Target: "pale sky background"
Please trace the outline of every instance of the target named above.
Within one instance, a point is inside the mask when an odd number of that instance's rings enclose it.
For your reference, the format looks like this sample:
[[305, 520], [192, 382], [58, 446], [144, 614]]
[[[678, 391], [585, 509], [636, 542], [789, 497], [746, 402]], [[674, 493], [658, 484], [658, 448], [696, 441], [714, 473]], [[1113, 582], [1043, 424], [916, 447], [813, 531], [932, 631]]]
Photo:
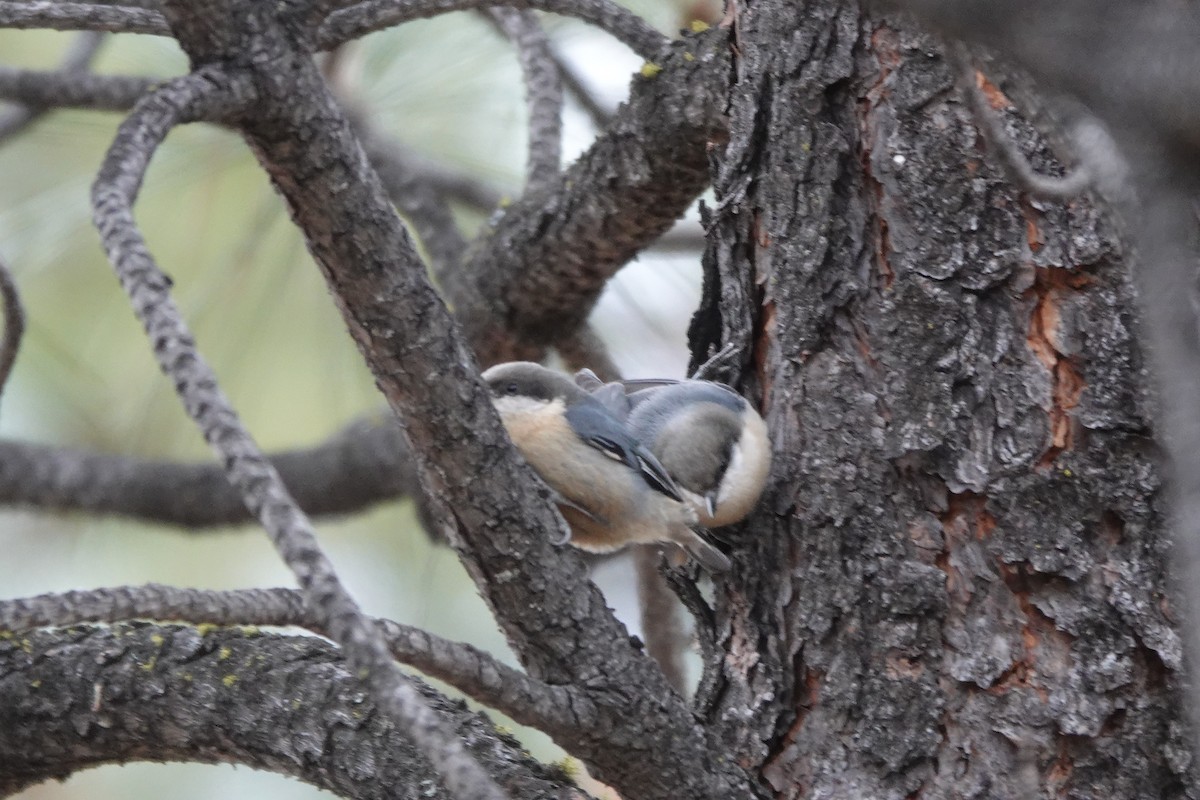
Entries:
[[[225, 132], [194, 125], [174, 133], [154, 160], [136, 212], [157, 261], [176, 280], [176, 297], [231, 399], [260, 443], [271, 451], [317, 443], [355, 417], [382, 404], [309, 257], [267, 181], [239, 139]], [[0, 436], [181, 460], [212, 458], [154, 364], [148, 346], [104, 257], [89, 219], [88, 186], [120, 118], [112, 113], [70, 112], [55, 115], [0, 149], [0, 252], [14, 268], [29, 318], [28, 334], [2, 406]], [[523, 87], [514, 53], [489, 26], [465, 13], [374, 34], [349, 52], [351, 78], [380, 125], [431, 160], [468, 170], [508, 191], [520, 190], [525, 145]], [[79, 588], [155, 582], [216, 589], [293, 584], [262, 531], [246, 528], [191, 534], [124, 521], [0, 511], [0, 598]], [[350, 520], [318, 522], [319, 535], [352, 592], [369, 613], [420, 626], [513, 658], [452, 552], [429, 546], [407, 503], [390, 503]], [[699, 299], [699, 256], [646, 257], [625, 269], [610, 285], [592, 319], [627, 375], [681, 377], [687, 364], [685, 326]], [[156, 796], [175, 798], [308, 798], [322, 793], [296, 781], [243, 768], [140, 764], [98, 769], [17, 795], [23, 800]], [[623, 99], [641, 60], [608, 36], [573, 21], [545, 16], [557, 47], [611, 105]], [[186, 60], [171, 40], [123, 35], [107, 42], [97, 63], [101, 72], [167, 77], [182, 72]], [[44, 32], [0, 31], [0, 52], [6, 65], [53, 68], [69, 35]], [[617, 559], [604, 565], [596, 578], [631, 630], [637, 630], [630, 563]], [[686, 25], [691, 1], [624, 0], [669, 35]], [[569, 163], [595, 136], [586, 114], [567, 104], [565, 156]], [[535, 754], [549, 761], [562, 755], [543, 735], [525, 739]]]

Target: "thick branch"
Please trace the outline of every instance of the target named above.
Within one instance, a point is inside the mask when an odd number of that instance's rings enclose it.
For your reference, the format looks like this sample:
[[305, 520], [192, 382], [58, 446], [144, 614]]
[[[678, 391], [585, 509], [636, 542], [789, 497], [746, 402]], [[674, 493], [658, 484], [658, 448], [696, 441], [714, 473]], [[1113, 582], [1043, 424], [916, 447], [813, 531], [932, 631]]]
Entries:
[[460, 265], [467, 246], [442, 192], [437, 185], [418, 169], [403, 148], [394, 140], [381, 134], [361, 115], [356, 114], [351, 117], [366, 152], [394, 204], [413, 227], [415, 233], [429, 255], [435, 274], [441, 274]]
[[[450, 798], [438, 785], [436, 773], [413, 745], [409, 735], [378, 711], [334, 646], [315, 637], [269, 635], [237, 629], [124, 624], [109, 629], [91, 628], [56, 629], [0, 638], [0, 706], [5, 724], [0, 725], [0, 794], [7, 795], [28, 786], [96, 765], [146, 760], [233, 763], [290, 775], [346, 798]], [[469, 744], [470, 755], [515, 797], [562, 800], [582, 797], [565, 776], [538, 764], [485, 719], [413, 679], [423, 700], [444, 725]]]
[[[208, 591], [151, 584], [143, 586], [77, 591], [0, 602], [0, 630], [19, 632], [41, 627], [63, 627], [100, 622], [114, 623], [138, 619], [209, 625], [297, 626], [327, 636], [326, 627], [297, 591], [289, 589], [258, 589], [231, 591]], [[447, 640], [420, 629], [387, 620], [375, 620], [393, 655], [400, 661], [445, 682], [478, 701], [504, 713], [523, 724], [539, 728], [589, 724], [585, 710], [591, 704], [567, 687], [544, 685], [471, 645]]]
[[507, 0], [503, 3], [486, 0], [410, 0], [400, 3], [390, 0], [366, 0], [330, 15], [316, 35], [320, 49], [331, 49], [368, 33], [417, 19], [432, 17], [454, 11], [472, 10], [497, 5], [518, 9], [536, 9], [579, 18], [606, 31], [644, 57], [653, 58], [669, 40], [634, 14], [611, 0]]
[[659, 65], [634, 80], [630, 100], [595, 144], [563, 175], [551, 192], [527, 196], [506, 209], [467, 268], [447, 278], [445, 286], [472, 341], [488, 343], [480, 358], [487, 362], [524, 358], [538, 360], [544, 348], [573, 333], [586, 318], [607, 281], [615, 272], [667, 230], [709, 183], [708, 146], [725, 135], [725, 86], [729, 71], [727, 31], [715, 30], [677, 42]]

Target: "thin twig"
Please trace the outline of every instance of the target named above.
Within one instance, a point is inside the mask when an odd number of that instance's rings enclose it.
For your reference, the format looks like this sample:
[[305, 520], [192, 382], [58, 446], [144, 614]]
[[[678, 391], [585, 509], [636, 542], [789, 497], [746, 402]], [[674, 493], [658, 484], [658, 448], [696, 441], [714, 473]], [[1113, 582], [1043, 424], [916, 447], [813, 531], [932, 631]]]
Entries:
[[529, 132], [526, 192], [539, 191], [549, 186], [558, 174], [561, 166], [563, 92], [559, 73], [552, 57], [549, 40], [534, 13], [508, 8], [491, 8], [486, 14], [516, 46], [525, 82]]
[[0, 258], [0, 296], [2, 300], [4, 312], [4, 328], [3, 339], [0, 343], [0, 398], [2, 395], [19, 351], [25, 327], [25, 316], [14, 277], [7, 263]]
[[966, 95], [974, 117], [992, 146], [1008, 176], [1017, 186], [1031, 194], [1048, 199], [1068, 199], [1077, 195], [1089, 186], [1093, 176], [1083, 161], [1062, 177], [1045, 175], [1037, 172], [1005, 129], [1002, 120], [993, 110], [979, 85], [977, 72], [965, 47], [956, 43], [947, 48], [948, 56], [957, 73], [959, 87]]
[[552, 48], [550, 56], [558, 70], [563, 86], [575, 99], [590, 117], [597, 128], [604, 128], [610, 123], [614, 116], [614, 111], [605, 107], [587, 85], [569, 60]]
[[192, 335], [169, 294], [170, 281], [153, 260], [134, 221], [131, 210], [150, 159], [169, 131], [209, 101], [239, 97], [243, 105], [253, 93], [217, 68], [207, 68], [168, 83], [140, 101], [120, 127], [92, 189], [94, 218], [107, 254], [146, 331], [161, 369], [172, 379], [185, 408], [225, 466], [228, 475], [267, 532], [331, 636], [342, 647], [351, 671], [362, 675], [383, 712], [409, 732], [454, 794], [491, 800], [505, 800], [506, 796], [466, 750], [462, 741], [434, 714], [392, 659], [379, 631], [347, 592], [317, 541], [312, 525], [289, 494], [277, 471], [260, 451], [219, 388], [215, 375], [197, 351]]
[[[19, 632], [40, 627], [64, 627], [87, 623], [111, 623], [139, 619], [233, 626], [296, 626], [327, 636], [326, 626], [297, 590], [282, 588], [214, 591], [149, 584], [46, 594], [30, 598], [0, 601], [0, 630]], [[476, 700], [498, 710], [521, 723], [537, 727], [557, 726], [581, 721], [579, 715], [589, 705], [567, 687], [546, 685], [503, 663], [491, 655], [468, 644], [448, 640], [414, 627], [387, 620], [373, 621], [395, 658], [456, 688]]]
[[642, 636], [648, 653], [659, 665], [672, 687], [682, 696], [686, 695], [687, 686], [683, 655], [688, 642], [683, 625], [682, 616], [679, 612], [680, 602], [670, 589], [657, 568], [663, 556], [658, 547], [643, 546], [636, 548], [633, 555], [638, 579], [638, 595], [641, 613]]
[[512, 8], [541, 10], [579, 18], [604, 30], [627, 45], [635, 52], [648, 59], [655, 57], [669, 40], [639, 17], [611, 0], [508, 0], [499, 4], [491, 0], [410, 0], [400, 3], [395, 0], [366, 0], [331, 14], [317, 32], [317, 44], [322, 49], [330, 49], [371, 32], [394, 26], [416, 19], [431, 17], [454, 11], [473, 10], [501, 4]]

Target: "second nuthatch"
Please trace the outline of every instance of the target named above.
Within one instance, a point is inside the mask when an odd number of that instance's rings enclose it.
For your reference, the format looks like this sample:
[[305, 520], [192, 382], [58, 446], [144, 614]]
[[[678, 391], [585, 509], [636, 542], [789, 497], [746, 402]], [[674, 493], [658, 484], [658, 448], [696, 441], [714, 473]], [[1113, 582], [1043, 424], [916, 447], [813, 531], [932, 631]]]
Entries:
[[513, 362], [494, 366], [483, 373], [494, 404], [514, 445], [557, 495], [556, 500], [571, 529], [571, 542], [582, 549], [598, 552], [612, 551], [630, 543], [673, 542], [683, 547], [709, 571], [724, 571], [730, 566], [727, 557], [693, 530], [697, 517], [673, 479], [654, 456], [606, 406], [562, 374], [530, 362]]
[[704, 527], [718, 527], [738, 522], [752, 511], [763, 491], [770, 468], [771, 450], [765, 422], [747, 401], [724, 385], [704, 380], [668, 381], [628, 381], [623, 384], [603, 384], [585, 369], [575, 377], [578, 384], [588, 389], [619, 417], [623, 415], [633, 436], [651, 450], [678, 484]]

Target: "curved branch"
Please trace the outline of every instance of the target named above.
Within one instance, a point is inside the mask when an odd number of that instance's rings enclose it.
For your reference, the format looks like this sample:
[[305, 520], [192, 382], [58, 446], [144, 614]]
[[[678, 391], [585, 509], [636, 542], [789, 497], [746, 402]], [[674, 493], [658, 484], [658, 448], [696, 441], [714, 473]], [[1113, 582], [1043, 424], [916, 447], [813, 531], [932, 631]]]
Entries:
[[[210, 591], [152, 584], [49, 594], [0, 602], [0, 630], [19, 632], [40, 627], [61, 627], [100, 622], [115, 623], [139, 619], [209, 625], [299, 626], [324, 636], [329, 632], [299, 591], [281, 588], [228, 591]], [[466, 695], [505, 714], [520, 723], [540, 729], [589, 724], [588, 713], [591, 704], [568, 687], [547, 685], [511, 668], [484, 651], [467, 644], [451, 641], [411, 626], [383, 619], [374, 621], [394, 657], [460, 690]]]
[[0, 300], [3, 306], [4, 320], [3, 338], [0, 342], [0, 396], [1, 398], [19, 351], [25, 328], [25, 316], [16, 284], [7, 262], [0, 258]]
[[138, 8], [40, 0], [29, 2], [0, 0], [0, 27], [28, 29], [80, 30], [147, 34], [169, 36], [170, 31], [162, 14], [157, 11]]
[[452, 792], [493, 800], [503, 800], [505, 795], [464, 750], [461, 740], [432, 713], [394, 663], [377, 631], [347, 592], [317, 542], [312, 526], [288, 493], [278, 473], [264, 457], [217, 386], [215, 375], [197, 352], [193, 338], [169, 294], [170, 282], [155, 264], [133, 219], [132, 208], [150, 159], [168, 132], [208, 99], [239, 97], [242, 109], [250, 96], [249, 81], [234, 81], [217, 68], [172, 81], [141, 100], [121, 126], [92, 188], [94, 218], [107, 254], [146, 331], [162, 371], [173, 380], [185, 408], [226, 467], [228, 477], [260, 521], [334, 639], [342, 646], [351, 667], [365, 672], [371, 691], [387, 715], [408, 730]]
[[[0, 505], [115, 515], [195, 529], [245, 523], [252, 519], [240, 495], [229, 483], [221, 466], [215, 463], [179, 463], [106, 454], [20, 442], [0, 441]], [[407, 441], [394, 419], [365, 419], [354, 422], [318, 446], [276, 454], [270, 458], [290, 491], [306, 512], [315, 516], [343, 514], [361, 510], [377, 503], [409, 496], [421, 502], [420, 490]]]
[[[6, 724], [0, 726], [0, 794], [8, 795], [33, 784], [97, 765], [147, 760], [234, 763], [289, 775], [345, 798], [398, 798], [405, 800], [442, 796], [437, 775], [403, 730], [379, 712], [335, 647], [317, 637], [264, 634], [244, 629], [127, 624], [106, 628], [56, 629], [0, 638], [0, 703]], [[442, 725], [457, 732], [477, 762], [515, 797], [557, 800], [582, 797], [564, 774], [539, 764], [481, 715], [445, 698], [414, 678], [415, 690]]]
[[952, 44], [947, 49], [948, 57], [956, 72], [958, 85], [967, 98], [974, 117], [997, 155], [1008, 176], [1017, 186], [1034, 195], [1049, 199], [1071, 199], [1091, 185], [1092, 177], [1086, 161], [1080, 163], [1063, 176], [1044, 175], [1035, 170], [1005, 129], [1002, 121], [993, 110], [979, 85], [979, 77], [967, 51], [961, 44]]
[[[1041, 85], [1074, 94], [1113, 128], [1122, 126], [1155, 127], [1170, 146], [1196, 153], [1200, 114], [1200, 50], [1195, 45], [1200, 39], [1200, 14], [1194, 5], [1152, 6], [1118, 0], [1065, 0], [1053, 3], [1025, 0], [1002, 3], [980, 0], [877, 0], [878, 4], [907, 10], [947, 37], [978, 42], [1006, 54], [1040, 80]], [[1136, 61], [1138, 69], [1130, 69], [1131, 61]]]
[[725, 109], [729, 68], [728, 31], [713, 29], [678, 41], [659, 63], [634, 80], [630, 100], [587, 152], [560, 177], [553, 192], [525, 197], [504, 210], [466, 267], [448, 276], [443, 284], [470, 339], [487, 347], [478, 352], [482, 361], [540, 360], [545, 348], [571, 336], [585, 320], [610, 277], [667, 230], [710, 182], [708, 148], [728, 135]]
[[533, 13], [506, 8], [492, 8], [487, 14], [516, 47], [525, 81], [529, 136], [527, 166], [526, 193], [537, 192], [550, 184], [559, 173], [561, 163], [563, 94], [561, 81], [550, 49], [549, 40]]
[[627, 45], [635, 52], [648, 59], [655, 57], [670, 40], [631, 12], [609, 0], [508, 0], [501, 2], [478, 0], [366, 0], [331, 14], [316, 34], [320, 49], [331, 49], [368, 33], [418, 19], [431, 17], [454, 11], [471, 10], [500, 5], [517, 9], [535, 9], [579, 18], [604, 30]]

